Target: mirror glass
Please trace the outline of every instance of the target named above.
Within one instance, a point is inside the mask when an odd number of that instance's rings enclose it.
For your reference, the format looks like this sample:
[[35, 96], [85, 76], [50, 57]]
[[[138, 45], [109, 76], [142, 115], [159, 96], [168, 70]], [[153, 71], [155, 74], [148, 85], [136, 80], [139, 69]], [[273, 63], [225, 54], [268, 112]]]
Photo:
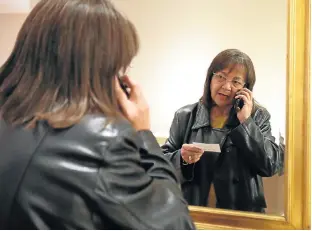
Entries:
[[[284, 216], [284, 188], [283, 157], [286, 115], [286, 66], [287, 0], [235, 0], [112, 0], [115, 4], [134, 24], [137, 29], [141, 42], [140, 52], [131, 65], [128, 74], [140, 84], [150, 105], [151, 113], [152, 131], [158, 139], [169, 160], [173, 162], [181, 179], [183, 192], [189, 204], [242, 211], [251, 211]], [[0, 26], [5, 33], [0, 34], [0, 65], [4, 62], [14, 45], [16, 36], [27, 14], [16, 10], [16, 13], [0, 14]], [[252, 94], [257, 103], [249, 100], [247, 105], [256, 105], [255, 109], [249, 110], [239, 120], [233, 106], [233, 95], [243, 87], [252, 89]], [[203, 152], [198, 161], [193, 164], [198, 153], [194, 142], [208, 144], [209, 151]], [[187, 152], [181, 150], [191, 146], [195, 148], [194, 160], [189, 161]], [[208, 101], [202, 100], [207, 74], [210, 81], [208, 88], [212, 90], [205, 95]], [[252, 79], [252, 66], [254, 67], [256, 79], [254, 85]], [[35, 4], [38, 0], [32, 0], [31, 5]]]
[[[286, 58], [287, 24], [287, 0], [263, 0], [259, 1], [239, 0], [112, 0], [115, 4], [136, 26], [141, 42], [140, 52], [133, 62], [128, 74], [141, 85], [151, 108], [152, 132], [158, 137], [164, 151], [175, 166], [181, 179], [183, 192], [189, 204], [242, 211], [251, 211], [284, 216], [284, 185], [283, 162], [286, 113]], [[240, 110], [234, 110], [234, 99], [236, 93], [244, 100]], [[193, 142], [206, 144], [205, 146]]]

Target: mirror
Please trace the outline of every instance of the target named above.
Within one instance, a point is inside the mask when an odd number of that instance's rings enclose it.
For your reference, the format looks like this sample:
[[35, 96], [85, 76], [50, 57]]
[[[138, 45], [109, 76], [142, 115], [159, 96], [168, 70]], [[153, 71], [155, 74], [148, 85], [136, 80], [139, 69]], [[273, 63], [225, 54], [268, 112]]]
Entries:
[[[275, 167], [282, 162], [286, 122], [286, 100], [287, 0], [266, 1], [196, 0], [191, 1], [181, 0], [113, 0], [117, 7], [136, 25], [141, 41], [141, 49], [130, 69], [129, 75], [140, 83], [150, 104], [152, 121], [152, 132], [164, 142], [170, 137], [163, 149], [170, 154], [173, 162], [182, 155], [180, 151], [184, 143], [199, 142], [209, 144], [217, 144], [221, 146], [221, 153], [205, 151], [196, 164], [185, 165], [178, 160], [177, 169], [181, 168], [183, 179], [182, 187], [185, 197], [190, 205], [254, 212], [284, 216], [284, 175], [282, 166]], [[256, 80], [253, 89], [253, 95], [257, 102], [270, 113], [271, 117], [266, 123], [261, 125], [267, 115], [253, 118], [252, 122], [239, 126], [235, 112], [234, 119], [224, 117], [229, 121], [221, 128], [212, 124], [222, 118], [222, 110], [224, 104], [231, 104], [231, 94], [253, 81], [250, 67], [248, 76], [242, 69], [224, 63], [230, 61], [225, 57], [239, 55], [238, 51], [228, 51], [218, 57], [211, 67], [211, 88], [216, 87], [217, 97], [211, 89], [211, 99], [217, 104], [211, 109], [198, 102], [203, 94], [207, 71], [213, 60], [220, 52], [231, 48], [238, 49], [249, 56], [254, 65]], [[187, 114], [179, 111], [172, 128], [172, 135], [169, 131], [175, 114], [181, 107], [192, 112]], [[249, 131], [234, 132], [246, 126], [252, 126]], [[260, 163], [263, 161], [274, 161], [270, 164]], [[187, 175], [193, 171], [193, 176], [187, 179]], [[186, 129], [189, 122], [193, 128]], [[249, 136], [247, 132], [258, 133]], [[183, 130], [182, 134], [178, 133], [178, 129]], [[234, 136], [242, 136], [236, 140]], [[234, 67], [232, 72], [227, 69]], [[271, 159], [264, 158], [273, 155]], [[224, 68], [217, 68], [222, 64]], [[233, 61], [239, 64], [239, 60]], [[271, 129], [271, 133], [266, 130]]]
[[[112, 0], [119, 9], [125, 13], [137, 28], [141, 39], [141, 49], [130, 70], [129, 75], [140, 83], [151, 106], [152, 129], [162, 145], [169, 135], [169, 130], [175, 111], [185, 105], [197, 102], [202, 94], [207, 70], [214, 57], [220, 52], [228, 48], [238, 48], [250, 57], [254, 64], [257, 80], [253, 90], [254, 96], [271, 114], [270, 123], [275, 142], [279, 143], [280, 134], [285, 139], [286, 149], [284, 170], [272, 177], [263, 177], [264, 193], [267, 206], [265, 213], [243, 212], [239, 210], [221, 209], [189, 205], [190, 211], [198, 229], [310, 229], [311, 194], [310, 185], [310, 138], [310, 58], [310, 0], [243, 1], [217, 0]], [[16, 35], [27, 14], [18, 12], [13, 14], [0, 14], [0, 22], [4, 32], [0, 37], [0, 64], [5, 60], [14, 44]]]

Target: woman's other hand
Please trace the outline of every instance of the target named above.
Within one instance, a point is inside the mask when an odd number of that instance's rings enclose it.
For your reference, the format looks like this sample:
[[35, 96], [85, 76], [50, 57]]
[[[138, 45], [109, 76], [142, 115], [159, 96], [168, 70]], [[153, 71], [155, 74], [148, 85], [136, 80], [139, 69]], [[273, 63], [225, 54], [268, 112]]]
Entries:
[[184, 161], [190, 164], [195, 163], [199, 160], [204, 152], [204, 150], [198, 147], [193, 144], [183, 144], [181, 150], [181, 155]]

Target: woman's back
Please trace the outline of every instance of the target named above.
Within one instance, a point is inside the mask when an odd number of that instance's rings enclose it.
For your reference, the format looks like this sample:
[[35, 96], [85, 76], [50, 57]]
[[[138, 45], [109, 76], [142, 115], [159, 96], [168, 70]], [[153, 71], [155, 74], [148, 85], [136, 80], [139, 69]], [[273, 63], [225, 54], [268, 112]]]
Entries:
[[125, 72], [139, 48], [138, 38], [134, 25], [115, 9], [109, 0], [42, 0], [34, 8], [28, 16], [19, 33], [12, 53], [0, 70], [0, 229], [7, 229], [193, 229], [194, 226], [188, 212], [187, 204], [183, 198], [173, 167], [164, 157], [156, 140], [150, 130], [150, 119], [148, 105], [138, 85], [125, 75], [122, 79], [128, 86], [129, 98], [121, 89], [117, 77]]
[[0, 126], [0, 142], [1, 146], [0, 167], [0, 228], [5, 229], [190, 229], [194, 226], [188, 215], [187, 206], [180, 191], [177, 186], [177, 180], [172, 167], [164, 157], [153, 135], [148, 131], [143, 131], [137, 134], [126, 121], [104, 126], [106, 120], [103, 116], [88, 115], [78, 124], [66, 129], [52, 129], [47, 123], [40, 121], [35, 129], [28, 130], [10, 127], [2, 120]]

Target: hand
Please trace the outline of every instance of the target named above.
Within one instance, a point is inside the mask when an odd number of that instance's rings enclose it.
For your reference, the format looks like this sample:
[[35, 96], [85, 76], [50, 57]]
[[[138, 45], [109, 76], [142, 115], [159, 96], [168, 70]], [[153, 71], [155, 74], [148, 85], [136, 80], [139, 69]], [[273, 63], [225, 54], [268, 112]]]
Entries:
[[238, 113], [237, 111], [237, 118], [239, 119], [240, 123], [244, 123], [251, 115], [253, 106], [253, 96], [252, 92], [248, 89], [246, 88], [244, 88], [242, 89], [236, 93], [235, 99], [241, 98], [244, 102], [244, 106], [242, 108]]
[[190, 164], [195, 163], [199, 160], [204, 152], [204, 150], [192, 144], [183, 144], [182, 148], [181, 149], [181, 155], [184, 161]]
[[122, 76], [122, 80], [127, 86], [130, 90], [130, 94], [128, 98], [121, 88], [116, 76], [115, 81], [115, 86], [117, 97], [118, 102], [120, 105], [123, 113], [137, 131], [142, 130], [150, 130], [150, 120], [149, 107], [145, 99], [139, 86], [132, 80], [127, 76]]

